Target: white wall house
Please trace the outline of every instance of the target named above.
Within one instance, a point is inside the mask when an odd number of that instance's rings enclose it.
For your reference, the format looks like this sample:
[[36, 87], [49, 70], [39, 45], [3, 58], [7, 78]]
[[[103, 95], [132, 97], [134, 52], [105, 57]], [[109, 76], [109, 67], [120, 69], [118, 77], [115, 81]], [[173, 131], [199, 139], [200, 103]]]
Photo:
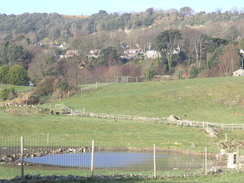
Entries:
[[145, 57], [153, 59], [160, 58], [161, 58], [161, 54], [158, 52], [154, 50], [149, 50], [145, 52], [144, 55]]
[[244, 69], [239, 69], [233, 72], [233, 76], [244, 76]]

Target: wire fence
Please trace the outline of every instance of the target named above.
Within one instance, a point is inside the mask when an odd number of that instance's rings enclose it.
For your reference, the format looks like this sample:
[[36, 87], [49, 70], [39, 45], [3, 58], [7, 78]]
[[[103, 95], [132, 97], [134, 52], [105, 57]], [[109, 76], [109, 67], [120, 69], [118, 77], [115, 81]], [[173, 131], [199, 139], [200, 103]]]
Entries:
[[[79, 175], [92, 176], [106, 172], [106, 174], [117, 174], [115, 173], [125, 174], [129, 173], [150, 175], [153, 177], [166, 172], [176, 175], [184, 175], [190, 173], [195, 175], [202, 174], [206, 174], [210, 169], [214, 171], [227, 166], [227, 159], [215, 159], [212, 152], [208, 152], [206, 148], [202, 153], [197, 156], [181, 154], [176, 152], [162, 151], [154, 145], [150, 148], [136, 150], [136, 148], [126, 147], [119, 147], [106, 143], [90, 141], [73, 141], [42, 139], [31, 139], [22, 137], [13, 139], [5, 138], [0, 138], [0, 160], [1, 164], [0, 171], [0, 179], [9, 179], [18, 176], [24, 177], [24, 175], [30, 174], [57, 175], [55, 174], [66, 175], [72, 174]], [[240, 170], [243, 166], [239, 164], [239, 155], [235, 155], [234, 163]]]
[[225, 124], [223, 123], [203, 122], [188, 120], [182, 120], [172, 115], [168, 117], [159, 118], [157, 117], [151, 117], [153, 118], [131, 115], [111, 114], [96, 113], [90, 112], [85, 111], [85, 108], [81, 109], [73, 109], [64, 105], [65, 104], [48, 104], [50, 105], [45, 105], [42, 107], [55, 111], [59, 114], [69, 114], [73, 116], [78, 116], [87, 117], [98, 118], [107, 119], [122, 120], [143, 121], [149, 121], [159, 123], [161, 124], [174, 126], [181, 127], [202, 128], [211, 127], [218, 128], [224, 130], [233, 130], [231, 131], [238, 130], [244, 130], [244, 124]]

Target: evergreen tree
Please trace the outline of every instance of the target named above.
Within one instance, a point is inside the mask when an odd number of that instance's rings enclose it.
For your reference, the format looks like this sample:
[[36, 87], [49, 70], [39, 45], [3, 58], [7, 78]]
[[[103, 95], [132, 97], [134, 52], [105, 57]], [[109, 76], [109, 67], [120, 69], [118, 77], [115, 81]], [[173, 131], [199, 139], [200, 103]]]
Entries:
[[22, 66], [18, 65], [13, 65], [15, 66], [12, 66], [9, 70], [8, 74], [6, 75], [7, 79], [7, 81], [9, 84], [18, 85], [27, 85], [29, 81], [29, 78], [27, 72]]

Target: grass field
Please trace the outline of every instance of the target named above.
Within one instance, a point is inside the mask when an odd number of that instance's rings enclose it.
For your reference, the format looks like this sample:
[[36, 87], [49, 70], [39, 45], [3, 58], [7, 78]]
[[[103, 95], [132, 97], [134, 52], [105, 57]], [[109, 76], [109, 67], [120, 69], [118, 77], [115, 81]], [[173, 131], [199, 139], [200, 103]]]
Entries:
[[[212, 183], [242, 183], [244, 179], [244, 173], [231, 172], [223, 174], [219, 174], [203, 176], [204, 175], [191, 177], [181, 178], [167, 178], [167, 176], [177, 176], [177, 174], [182, 175], [182, 172], [172, 171], [166, 171], [164, 172], [158, 172], [158, 179], [139, 180], [136, 178], [134, 179], [124, 180], [102, 181], [101, 179], [96, 181], [91, 179], [86, 182], [89, 183], [117, 183], [121, 182], [142, 183], [207, 183], [205, 182]], [[31, 175], [40, 175], [45, 176], [52, 175], [56, 175], [69, 176], [67, 175], [82, 176], [88, 177], [91, 175], [89, 170], [68, 170], [70, 171], [56, 170], [55, 172], [48, 170], [43, 170], [30, 168], [26, 168], [26, 172]], [[3, 179], [8, 179], [12, 177], [14, 177], [10, 175], [20, 175], [20, 171], [19, 168], [13, 167], [0, 167], [0, 178]], [[98, 170], [94, 172], [98, 175], [111, 175], [111, 172], [107, 172]], [[115, 170], [114, 175], [126, 174], [128, 175], [132, 173], [132, 172], [124, 172], [116, 171]], [[136, 175], [143, 175], [143, 172], [133, 172]], [[153, 175], [153, 172], [151, 172], [151, 175]], [[59, 181], [62, 182], [66, 182], [64, 181]], [[144, 174], [147, 175], [149, 174]]]
[[[244, 80], [241, 76], [236, 78], [215, 78], [184, 80], [138, 83], [124, 83], [108, 85], [93, 91], [85, 92], [57, 102], [76, 109], [84, 109], [89, 112], [113, 114], [122, 114], [151, 117], [166, 117], [173, 114], [182, 118], [191, 120], [202, 121], [226, 123], [244, 123], [243, 119], [244, 97], [243, 86]], [[46, 140], [48, 135], [51, 140], [61, 140], [68, 145], [73, 141], [78, 141], [80, 140], [89, 142], [93, 140], [103, 146], [120, 147], [146, 148], [152, 147], [155, 143], [158, 148], [175, 150], [174, 149], [197, 152], [203, 152], [204, 147], [208, 147], [209, 152], [215, 153], [219, 152], [218, 142], [224, 139], [225, 133], [228, 133], [228, 138], [240, 141], [244, 141], [244, 131], [223, 131], [221, 136], [217, 139], [211, 138], [201, 129], [186, 128], [162, 125], [154, 123], [136, 121], [127, 121], [85, 118], [75, 116], [53, 115], [19, 111], [6, 112], [6, 110], [0, 110], [0, 137], [3, 139], [18, 139], [22, 136], [28, 139], [33, 138]], [[164, 182], [238, 182], [243, 179], [243, 174], [229, 174], [229, 175], [198, 177], [194, 178], [171, 180], [165, 180]], [[7, 167], [0, 167], [0, 174], [7, 174], [18, 170]], [[29, 87], [15, 87], [18, 92], [30, 89]], [[9, 87], [9, 85], [0, 85], [0, 88], [4, 88]], [[191, 144], [198, 145], [194, 148], [190, 148]], [[152, 181], [147, 182], [161, 182], [158, 180]]]
[[[27, 115], [11, 115], [8, 113], [0, 111], [0, 131], [1, 137], [10, 138], [17, 138], [21, 136], [28, 138], [37, 138], [46, 139], [48, 132], [51, 139], [55, 139], [64, 140], [68, 144], [73, 141], [81, 140], [88, 141], [94, 140], [98, 142], [105, 142], [109, 145], [115, 145], [119, 147], [145, 147], [152, 147], [154, 143], [161, 148], [183, 149], [197, 151], [203, 151], [204, 147], [208, 146], [211, 150], [216, 152], [217, 148], [215, 144], [218, 140], [211, 138], [200, 129], [180, 128], [145, 122], [120, 121], [101, 119], [86, 118], [71, 116], [56, 116], [35, 114]], [[194, 149], [189, 149], [192, 143], [198, 146]]]
[[0, 90], [3, 89], [7, 88], [11, 88], [11, 87], [15, 88], [16, 91], [19, 92], [25, 91], [33, 89], [33, 87], [25, 86], [10, 85], [8, 84], [0, 84]]
[[77, 109], [85, 108], [86, 111], [91, 112], [113, 114], [122, 114], [143, 116], [150, 117], [166, 117], [173, 114], [184, 119], [213, 122], [230, 123], [244, 123], [243, 119], [244, 97], [243, 89], [244, 81], [243, 77], [230, 77], [228, 78], [210, 78], [186, 80], [163, 81], [159, 82], [137, 83], [126, 83], [109, 85], [103, 88], [86, 93], [79, 94], [68, 99], [56, 102], [57, 103], [64, 103], [64, 105]]

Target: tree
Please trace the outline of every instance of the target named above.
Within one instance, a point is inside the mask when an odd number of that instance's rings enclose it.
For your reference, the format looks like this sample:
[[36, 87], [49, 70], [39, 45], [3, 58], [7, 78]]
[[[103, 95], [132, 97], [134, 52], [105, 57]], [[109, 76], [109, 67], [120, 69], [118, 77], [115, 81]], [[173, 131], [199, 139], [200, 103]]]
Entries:
[[222, 71], [222, 73], [226, 76], [231, 76], [232, 72], [237, 68], [240, 66], [240, 57], [238, 53], [238, 50], [236, 46], [232, 44], [228, 44], [223, 50], [223, 53], [220, 55], [219, 59], [220, 61], [219, 66]]
[[243, 49], [244, 51], [244, 38], [241, 38], [238, 42], [238, 47], [239, 49]]
[[189, 66], [193, 61], [197, 68], [199, 68], [203, 65], [202, 61], [205, 54], [204, 53], [204, 49], [206, 45], [205, 43], [206, 41], [206, 36], [201, 33], [200, 31], [193, 29], [191, 29], [187, 28], [182, 31], [183, 35], [184, 43], [184, 47], [189, 60]]
[[40, 53], [35, 56], [28, 70], [29, 75], [32, 81], [36, 83], [37, 83], [43, 79], [43, 78], [47, 76], [51, 76], [56, 74], [56, 66], [54, 58], [54, 53], [52, 52], [48, 52], [46, 53]]
[[174, 54], [176, 49], [179, 47], [180, 41], [182, 38], [182, 36], [179, 30], [178, 30], [170, 29], [172, 30], [167, 30], [163, 32], [160, 33], [156, 38], [156, 45], [157, 49], [161, 52], [161, 55], [165, 55], [167, 58], [168, 69], [170, 72], [172, 65], [173, 60], [173, 56]]
[[9, 84], [18, 85], [27, 85], [29, 82], [29, 78], [27, 72], [22, 66], [18, 65], [15, 65], [10, 68], [8, 73], [6, 77], [7, 77], [7, 81]]
[[109, 48], [102, 49], [100, 53], [100, 57], [98, 59], [98, 65], [102, 65], [109, 66], [109, 67], [114, 65], [117, 61], [118, 63], [118, 58], [117, 49], [113, 47], [107, 47]]
[[58, 69], [60, 74], [64, 77], [66, 82], [70, 85], [73, 86], [77, 86], [75, 85], [81, 84], [81, 69], [79, 68], [79, 64], [75, 61], [69, 60], [68, 62], [64, 62], [59, 64], [59, 69]]
[[9, 71], [9, 67], [5, 65], [1, 67], [0, 68], [0, 83], [7, 83], [7, 78], [6, 77]]
[[192, 8], [188, 7], [182, 7], [180, 10], [180, 14], [183, 16], [190, 16], [194, 14], [194, 10]]

